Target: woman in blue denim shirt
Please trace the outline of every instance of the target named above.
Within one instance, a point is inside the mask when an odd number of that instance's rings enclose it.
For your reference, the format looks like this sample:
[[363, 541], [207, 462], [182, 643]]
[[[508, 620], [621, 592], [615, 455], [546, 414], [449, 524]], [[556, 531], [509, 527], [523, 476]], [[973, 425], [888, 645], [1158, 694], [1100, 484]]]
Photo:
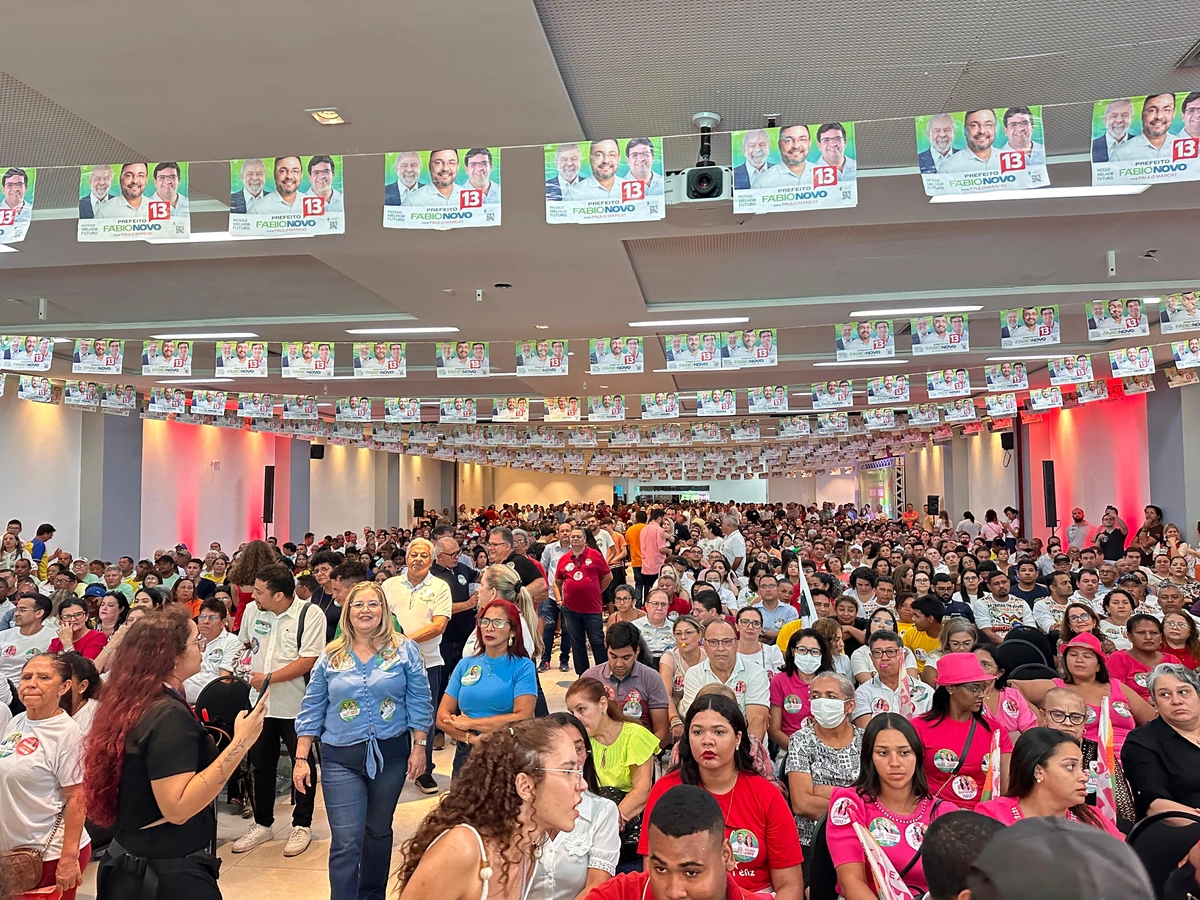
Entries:
[[354, 586], [341, 610], [340, 632], [314, 665], [296, 726], [298, 740], [293, 781], [301, 792], [312, 782], [308, 757], [315, 739], [321, 739], [325, 805], [332, 833], [328, 865], [332, 900], [383, 900], [391, 857], [393, 816], [406, 776], [415, 779], [425, 771], [425, 753], [411, 753], [413, 739], [422, 749], [433, 717], [428, 680], [419, 647], [396, 631], [381, 587], [365, 581]]

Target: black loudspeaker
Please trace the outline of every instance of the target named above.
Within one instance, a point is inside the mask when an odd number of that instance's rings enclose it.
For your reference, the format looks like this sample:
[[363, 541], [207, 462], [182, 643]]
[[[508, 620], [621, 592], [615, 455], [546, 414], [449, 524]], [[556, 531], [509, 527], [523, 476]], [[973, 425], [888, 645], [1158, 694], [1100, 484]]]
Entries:
[[325, 445], [322, 444], [310, 443], [310, 459], [323, 459], [325, 455]]
[[273, 522], [274, 496], [275, 470], [275, 465], [264, 466], [262, 521], [268, 524]]
[[930, 515], [937, 516], [940, 510], [940, 500], [939, 495], [927, 495], [927, 510]]
[[1001, 448], [1006, 451], [1011, 451], [1015, 450], [1015, 432], [1001, 432]]
[[1054, 462], [1050, 460], [1043, 460], [1042, 465], [1045, 526], [1052, 529], [1056, 527], [1058, 523], [1055, 488]]
[[413, 501], [413, 514], [415, 518], [419, 518], [425, 515], [425, 502], [423, 498], [415, 498]]

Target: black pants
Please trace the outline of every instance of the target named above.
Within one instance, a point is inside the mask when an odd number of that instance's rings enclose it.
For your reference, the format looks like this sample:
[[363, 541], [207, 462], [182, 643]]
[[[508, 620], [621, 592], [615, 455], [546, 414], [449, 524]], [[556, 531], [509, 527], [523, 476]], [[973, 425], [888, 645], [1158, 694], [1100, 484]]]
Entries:
[[[255, 823], [271, 828], [274, 823], [274, 807], [276, 795], [276, 776], [280, 755], [281, 740], [294, 762], [296, 753], [297, 739], [294, 720], [267, 717], [264, 721], [263, 730], [248, 753], [253, 773]], [[309, 763], [311, 774], [311, 784], [305, 792], [297, 791], [292, 826], [311, 827], [318, 776], [316, 755], [310, 752]]]
[[182, 858], [148, 860], [128, 855], [114, 840], [109, 846], [109, 857], [101, 863], [97, 875], [97, 896], [98, 900], [169, 900], [221, 900], [222, 896], [217, 883], [221, 861], [206, 851], [200, 851]]

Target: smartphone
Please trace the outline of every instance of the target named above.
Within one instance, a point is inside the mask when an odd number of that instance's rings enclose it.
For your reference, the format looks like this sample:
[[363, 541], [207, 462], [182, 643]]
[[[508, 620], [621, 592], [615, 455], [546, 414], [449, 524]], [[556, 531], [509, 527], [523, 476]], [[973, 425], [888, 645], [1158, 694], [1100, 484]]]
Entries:
[[259, 695], [250, 712], [254, 712], [262, 702], [266, 695], [271, 682], [271, 675], [268, 674], [259, 692]]

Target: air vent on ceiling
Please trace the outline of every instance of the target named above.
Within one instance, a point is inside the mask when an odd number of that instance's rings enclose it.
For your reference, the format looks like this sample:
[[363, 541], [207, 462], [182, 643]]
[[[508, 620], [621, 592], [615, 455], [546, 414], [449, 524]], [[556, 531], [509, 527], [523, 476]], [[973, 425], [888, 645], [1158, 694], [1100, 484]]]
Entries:
[[1196, 42], [1175, 67], [1178, 69], [1191, 69], [1200, 68], [1200, 42]]

